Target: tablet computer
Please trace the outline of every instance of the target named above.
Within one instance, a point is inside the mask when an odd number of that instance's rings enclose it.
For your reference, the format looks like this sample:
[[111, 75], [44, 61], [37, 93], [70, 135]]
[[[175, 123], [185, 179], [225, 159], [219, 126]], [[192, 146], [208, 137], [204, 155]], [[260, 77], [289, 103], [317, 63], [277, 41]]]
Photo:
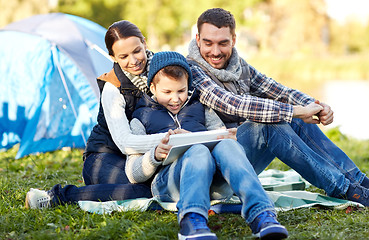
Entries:
[[190, 147], [195, 144], [203, 144], [211, 150], [218, 142], [223, 139], [218, 139], [218, 136], [225, 136], [229, 134], [226, 129], [221, 129], [217, 130], [206, 131], [194, 132], [189, 133], [170, 135], [168, 145], [173, 145], [169, 152], [166, 158], [164, 159], [162, 164], [165, 165], [172, 163], [174, 161]]

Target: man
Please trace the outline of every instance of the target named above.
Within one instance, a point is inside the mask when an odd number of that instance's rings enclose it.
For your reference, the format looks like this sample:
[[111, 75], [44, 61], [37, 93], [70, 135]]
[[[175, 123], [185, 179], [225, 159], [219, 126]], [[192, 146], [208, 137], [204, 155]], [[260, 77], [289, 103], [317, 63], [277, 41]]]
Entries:
[[246, 151], [247, 156], [258, 174], [266, 168], [272, 160], [276, 157], [296, 171], [312, 184], [319, 188], [324, 189], [329, 196], [351, 200], [369, 207], [369, 179], [357, 167], [349, 157], [325, 136], [316, 124], [328, 125], [333, 122], [333, 112], [329, 106], [297, 90], [291, 89], [260, 73], [239, 56], [234, 46], [236, 41], [234, 16], [229, 12], [220, 8], [206, 10], [198, 19], [196, 39], [190, 43], [188, 59], [190, 63], [194, 78], [194, 86], [199, 90], [201, 102], [215, 110], [228, 127], [238, 127], [237, 138]]

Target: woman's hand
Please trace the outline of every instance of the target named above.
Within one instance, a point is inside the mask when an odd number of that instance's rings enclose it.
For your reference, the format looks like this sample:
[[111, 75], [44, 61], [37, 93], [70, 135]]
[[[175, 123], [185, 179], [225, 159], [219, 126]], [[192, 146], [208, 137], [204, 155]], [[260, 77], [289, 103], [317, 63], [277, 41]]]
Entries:
[[156, 148], [155, 151], [155, 159], [158, 161], [163, 161], [167, 156], [172, 146], [168, 145], [169, 137], [169, 136], [174, 134], [176, 133], [172, 130], [169, 130], [167, 134], [165, 136], [160, 142]]

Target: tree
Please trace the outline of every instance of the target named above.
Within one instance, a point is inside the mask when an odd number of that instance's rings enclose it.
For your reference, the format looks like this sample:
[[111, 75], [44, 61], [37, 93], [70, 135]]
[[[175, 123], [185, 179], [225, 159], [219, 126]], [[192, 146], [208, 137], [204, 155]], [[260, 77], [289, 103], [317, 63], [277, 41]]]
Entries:
[[271, 0], [259, 4], [248, 14], [245, 26], [248, 31], [252, 33], [257, 40], [261, 51], [270, 52], [288, 56], [299, 54], [319, 54], [325, 52], [328, 37], [329, 23], [326, 12], [324, 0], [302, 0], [298, 1], [290, 0]]
[[17, 21], [36, 14], [44, 14], [50, 12], [51, 7], [48, 0], [29, 0], [25, 1], [21, 0], [0, 0], [0, 7], [1, 11], [0, 18], [0, 27], [3, 27], [8, 24], [12, 22]]
[[106, 28], [116, 21], [123, 19], [124, 14], [124, 10], [129, 1], [127, 0], [59, 0], [58, 7], [55, 11], [67, 13], [85, 18], [97, 23]]
[[216, 0], [205, 1], [193, 0], [182, 1], [184, 0], [135, 0], [135, 1], [121, 0], [59, 0], [59, 11], [81, 16], [96, 22], [107, 28], [112, 22], [123, 19], [131, 21], [139, 27], [148, 40], [151, 49], [158, 50], [163, 46], [168, 44], [170, 48], [182, 43], [184, 36], [187, 36], [186, 41], [191, 32], [191, 27], [195, 24], [198, 17], [202, 12], [209, 8], [216, 7], [222, 7], [230, 11], [234, 14], [236, 19], [242, 21], [242, 10], [263, 0], [230, 1]]

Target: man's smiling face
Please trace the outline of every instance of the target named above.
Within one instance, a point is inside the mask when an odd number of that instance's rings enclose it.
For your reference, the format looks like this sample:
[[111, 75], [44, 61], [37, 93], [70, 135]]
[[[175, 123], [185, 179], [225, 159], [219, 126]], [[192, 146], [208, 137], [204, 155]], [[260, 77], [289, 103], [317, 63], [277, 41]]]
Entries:
[[201, 27], [200, 32], [196, 35], [196, 39], [200, 52], [201, 56], [213, 67], [217, 69], [221, 69], [226, 67], [230, 58], [232, 54], [232, 50], [235, 44], [236, 36], [232, 35], [229, 27], [223, 27], [219, 28], [214, 25], [208, 23], [204, 23]]

